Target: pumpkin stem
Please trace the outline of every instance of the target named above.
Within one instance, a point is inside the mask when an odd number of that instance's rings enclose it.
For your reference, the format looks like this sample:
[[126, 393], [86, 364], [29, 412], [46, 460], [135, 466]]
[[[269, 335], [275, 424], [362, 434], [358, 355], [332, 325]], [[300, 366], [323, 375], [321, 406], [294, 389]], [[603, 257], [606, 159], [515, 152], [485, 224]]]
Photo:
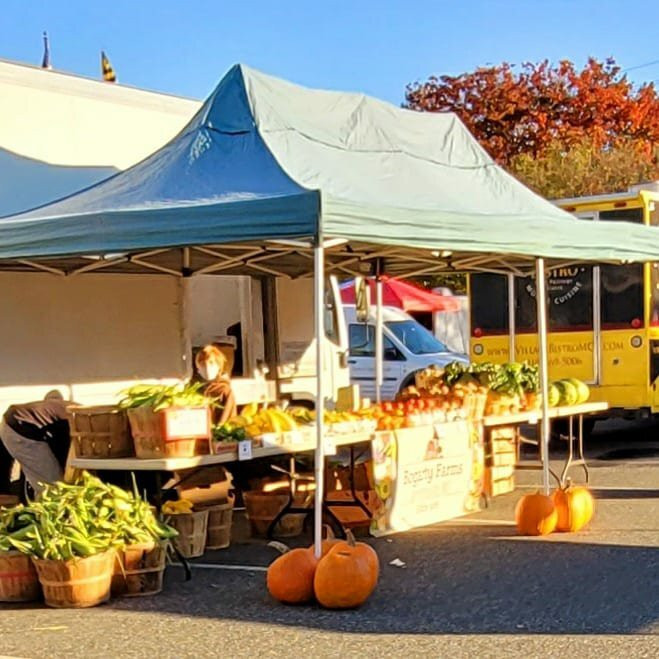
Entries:
[[354, 535], [350, 529], [346, 529], [346, 540], [349, 546], [351, 547], [355, 547], [356, 545], [356, 540], [354, 536]]
[[330, 525], [328, 524], [324, 524], [323, 526], [325, 530], [326, 534], [326, 539], [331, 540], [335, 539], [335, 535]]

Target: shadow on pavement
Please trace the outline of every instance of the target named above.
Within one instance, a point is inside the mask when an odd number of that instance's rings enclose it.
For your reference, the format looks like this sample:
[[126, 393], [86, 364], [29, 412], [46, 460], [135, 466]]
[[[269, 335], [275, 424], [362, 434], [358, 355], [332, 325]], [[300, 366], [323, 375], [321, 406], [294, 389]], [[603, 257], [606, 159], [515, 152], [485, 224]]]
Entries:
[[659, 499], [659, 489], [628, 489], [624, 488], [606, 489], [599, 489], [595, 488], [590, 490], [592, 495], [597, 499], [651, 499], [655, 498]]
[[[164, 593], [156, 598], [116, 601], [111, 605], [114, 609], [159, 612], [324, 630], [330, 632], [430, 634], [446, 633], [475, 634], [498, 633], [593, 634], [624, 634], [642, 631], [659, 620], [659, 548], [649, 547], [588, 544], [586, 533], [577, 541], [515, 537], [511, 526], [480, 526], [474, 527], [437, 527], [373, 542], [382, 563], [381, 583], [367, 605], [356, 611], [325, 611], [313, 605], [292, 608], [272, 601], [265, 591], [265, 573], [194, 569], [193, 581], [184, 584], [181, 569], [170, 569]], [[387, 563], [397, 557], [407, 564], [402, 570]]]

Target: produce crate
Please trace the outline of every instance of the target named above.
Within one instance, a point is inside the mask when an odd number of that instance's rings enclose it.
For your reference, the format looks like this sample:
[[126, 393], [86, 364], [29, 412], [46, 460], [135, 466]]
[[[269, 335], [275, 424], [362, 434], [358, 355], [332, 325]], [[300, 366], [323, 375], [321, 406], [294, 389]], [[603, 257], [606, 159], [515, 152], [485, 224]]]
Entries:
[[514, 491], [515, 487], [516, 443], [515, 435], [516, 431], [514, 427], [499, 427], [489, 429], [486, 433], [484, 487], [484, 493], [491, 497]]
[[[211, 431], [210, 412], [209, 407], [189, 408], [169, 408], [157, 411], [147, 406], [128, 409], [128, 417], [133, 438], [136, 458], [147, 459], [170, 457], [194, 457], [202, 447], [197, 440], [209, 440]], [[206, 442], [204, 452], [208, 453], [208, 443]]]
[[132, 456], [134, 451], [128, 419], [125, 411], [115, 406], [68, 406], [71, 436], [74, 443], [76, 456], [82, 458], [115, 458]]

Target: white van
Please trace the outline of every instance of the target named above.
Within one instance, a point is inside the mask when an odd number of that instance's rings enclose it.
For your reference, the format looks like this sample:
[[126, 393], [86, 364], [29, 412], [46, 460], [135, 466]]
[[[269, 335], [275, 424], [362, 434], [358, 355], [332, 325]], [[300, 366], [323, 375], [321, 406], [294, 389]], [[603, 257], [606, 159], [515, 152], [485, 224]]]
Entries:
[[[451, 351], [429, 331], [400, 308], [384, 306], [383, 310], [384, 358], [383, 371], [382, 400], [392, 400], [401, 389], [412, 383], [416, 372], [432, 365], [442, 366], [453, 361], [468, 363], [467, 355]], [[372, 305], [368, 323], [357, 322], [355, 305], [343, 305], [348, 332], [349, 354], [348, 360], [351, 384], [359, 384], [361, 396], [375, 400], [375, 309]]]

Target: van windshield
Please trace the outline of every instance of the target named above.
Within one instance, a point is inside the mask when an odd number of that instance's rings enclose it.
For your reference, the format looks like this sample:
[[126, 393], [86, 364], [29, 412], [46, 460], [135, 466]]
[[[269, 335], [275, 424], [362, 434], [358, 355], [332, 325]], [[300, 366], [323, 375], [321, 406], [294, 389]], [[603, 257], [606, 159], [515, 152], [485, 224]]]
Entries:
[[389, 321], [385, 323], [387, 327], [406, 348], [414, 354], [431, 354], [435, 353], [448, 352], [448, 348], [425, 328], [414, 320], [404, 320], [400, 321]]

